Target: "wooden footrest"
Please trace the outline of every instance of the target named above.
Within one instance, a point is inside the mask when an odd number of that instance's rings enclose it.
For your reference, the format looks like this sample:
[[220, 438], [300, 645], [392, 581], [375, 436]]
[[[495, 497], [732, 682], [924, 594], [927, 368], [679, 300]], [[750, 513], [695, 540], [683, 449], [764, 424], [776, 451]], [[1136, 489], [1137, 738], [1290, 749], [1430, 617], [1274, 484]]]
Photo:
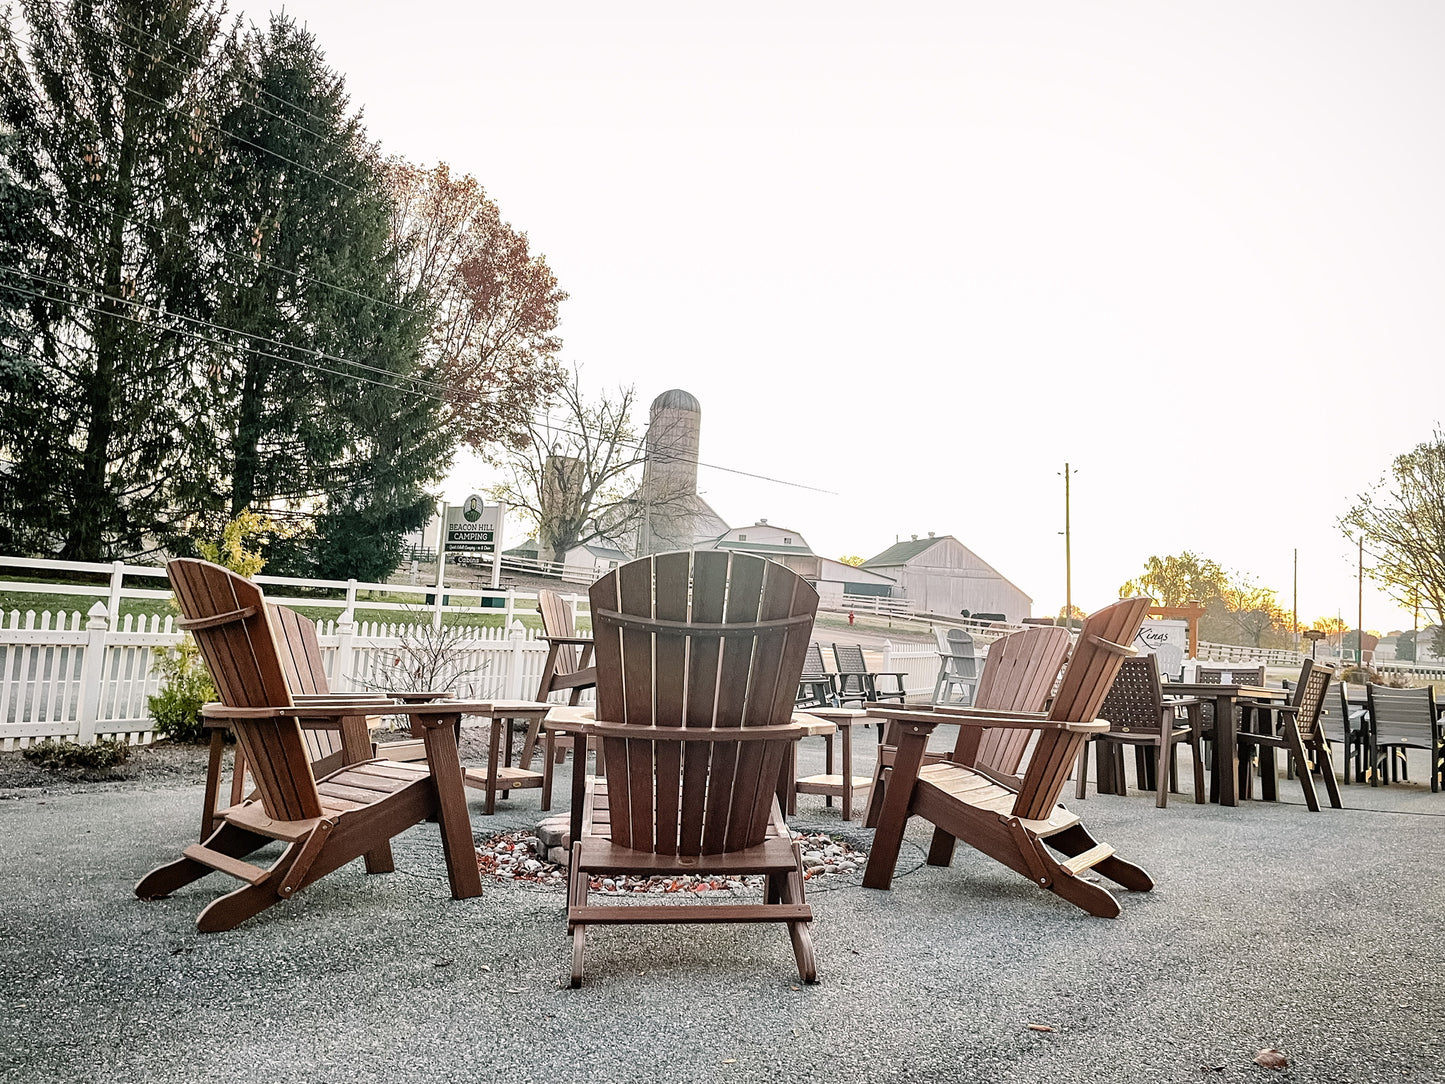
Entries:
[[210, 849], [200, 844], [193, 844], [183, 849], [183, 856], [210, 868], [255, 885], [267, 879], [272, 871]]
[[1078, 855], [1061, 862], [1061, 866], [1076, 875], [1096, 865], [1100, 862], [1114, 855], [1115, 851], [1110, 844], [1100, 843]]
[[585, 905], [568, 908], [568, 922], [575, 924], [641, 924], [658, 922], [677, 923], [811, 921], [813, 916], [810, 904], [742, 905], [683, 904], [679, 905], [622, 905], [612, 906]]
[[[796, 779], [795, 788], [798, 793], [834, 796], [841, 796], [843, 784], [843, 776], [836, 774], [820, 774]], [[853, 776], [852, 787], [855, 794], [870, 788], [872, 781], [871, 776]]]

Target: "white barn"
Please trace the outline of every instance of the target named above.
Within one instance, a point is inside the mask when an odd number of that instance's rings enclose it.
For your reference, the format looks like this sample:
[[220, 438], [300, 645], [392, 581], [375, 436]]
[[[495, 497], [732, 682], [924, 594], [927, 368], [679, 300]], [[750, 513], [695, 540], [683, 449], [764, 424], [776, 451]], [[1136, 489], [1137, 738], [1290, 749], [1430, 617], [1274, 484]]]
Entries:
[[898, 583], [891, 594], [896, 599], [906, 599], [914, 611], [954, 616], [967, 609], [970, 613], [1000, 613], [1010, 622], [1019, 622], [1031, 615], [1031, 598], [985, 561], [951, 535], [930, 536], [897, 543], [862, 564], [862, 569], [893, 578]]

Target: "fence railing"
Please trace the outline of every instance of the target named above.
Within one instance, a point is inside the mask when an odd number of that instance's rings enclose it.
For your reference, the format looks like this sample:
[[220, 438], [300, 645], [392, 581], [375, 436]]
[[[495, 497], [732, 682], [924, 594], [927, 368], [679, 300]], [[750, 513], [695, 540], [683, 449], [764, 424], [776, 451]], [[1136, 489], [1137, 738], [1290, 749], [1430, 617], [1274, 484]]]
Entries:
[[1261, 648], [1244, 645], [1219, 644], [1201, 641], [1198, 645], [1198, 660], [1205, 661], [1232, 663], [1262, 663], [1279, 666], [1300, 666], [1307, 655], [1294, 650]]
[[[170, 617], [137, 618], [129, 614], [113, 627], [104, 604], [97, 601], [88, 614], [11, 613], [0, 620], [0, 748], [10, 749], [50, 737], [88, 742], [96, 738], [118, 738], [143, 745], [155, 737], [146, 699], [159, 691], [155, 649], [174, 647], [183, 639]], [[331, 687], [338, 691], [401, 689], [441, 686], [466, 699], [531, 699], [539, 683], [548, 648], [535, 632], [515, 622], [509, 627], [447, 627], [440, 642], [431, 625], [382, 625], [333, 620], [318, 623], [319, 647]]]

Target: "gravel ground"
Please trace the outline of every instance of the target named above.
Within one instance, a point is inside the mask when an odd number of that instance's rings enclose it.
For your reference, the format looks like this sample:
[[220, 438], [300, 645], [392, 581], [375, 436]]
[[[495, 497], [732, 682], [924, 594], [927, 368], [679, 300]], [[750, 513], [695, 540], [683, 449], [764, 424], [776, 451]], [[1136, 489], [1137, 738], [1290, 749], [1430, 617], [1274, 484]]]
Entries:
[[[590, 932], [587, 986], [565, 988], [570, 959], [562, 889], [490, 881], [481, 900], [450, 900], [435, 825], [422, 824], [396, 839], [397, 873], [367, 878], [357, 862], [228, 934], [198, 936], [193, 919], [224, 883], [217, 875], [152, 904], [133, 899], [131, 885], [192, 840], [201, 791], [190, 767], [147, 771], [125, 782], [19, 787], [0, 765], [0, 860], [7, 872], [0, 916], [0, 1081], [183, 1081], [228, 1080], [303, 1082], [740, 1080], [1102, 1082], [1125, 1081], [1441, 1081], [1445, 870], [1438, 858], [1445, 798], [1418, 786], [1345, 789], [1346, 810], [1308, 814], [1293, 783], [1280, 781], [1286, 802], [1221, 809], [1176, 798], [1161, 812], [1141, 793], [1072, 803], [1099, 836], [1154, 874], [1155, 892], [1125, 897], [1120, 920], [1094, 920], [967, 849], [945, 870], [923, 865], [926, 832], [912, 828], [891, 893], [863, 889], [856, 875], [826, 877], [811, 887], [821, 984], [800, 987], [785, 934], [778, 927], [620, 927]], [[471, 805], [476, 838], [536, 823], [537, 791], [526, 791], [489, 819]], [[845, 824], [818, 799], [804, 798], [798, 824], [866, 846], [870, 833]], [[1262, 1047], [1281, 1049], [1292, 1066], [1278, 1073], [1251, 1064]]]

